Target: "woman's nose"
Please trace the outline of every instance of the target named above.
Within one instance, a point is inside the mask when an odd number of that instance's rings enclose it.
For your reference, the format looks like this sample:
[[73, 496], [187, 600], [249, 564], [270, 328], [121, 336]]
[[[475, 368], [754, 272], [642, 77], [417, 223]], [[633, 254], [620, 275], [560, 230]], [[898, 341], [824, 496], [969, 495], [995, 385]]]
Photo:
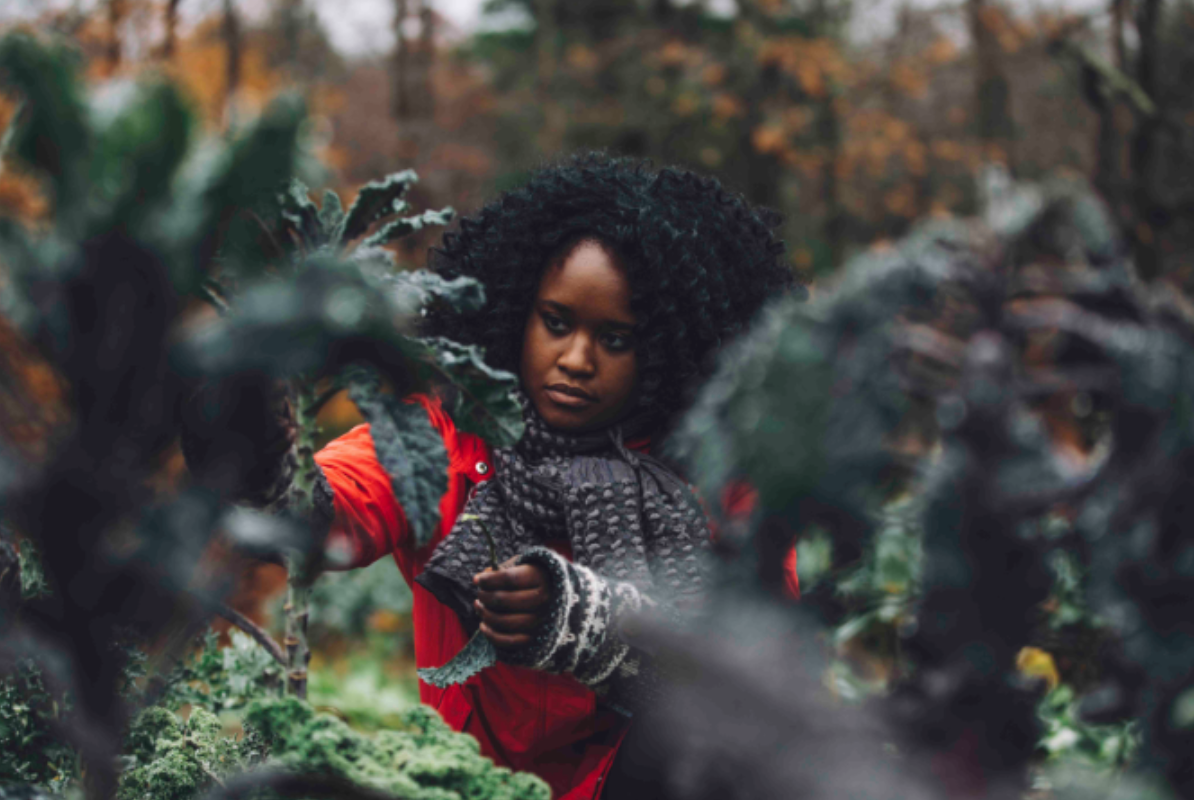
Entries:
[[588, 336], [578, 333], [570, 338], [564, 350], [557, 361], [559, 368], [568, 374], [585, 375], [591, 374], [594, 370], [595, 364], [592, 351], [592, 343]]

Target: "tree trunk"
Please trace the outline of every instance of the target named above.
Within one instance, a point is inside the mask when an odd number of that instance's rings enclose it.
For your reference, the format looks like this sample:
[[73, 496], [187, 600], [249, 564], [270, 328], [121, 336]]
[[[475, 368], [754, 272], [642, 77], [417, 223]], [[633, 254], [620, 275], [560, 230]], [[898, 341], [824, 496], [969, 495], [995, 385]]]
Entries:
[[554, 0], [535, 0], [537, 66], [537, 76], [540, 89], [545, 90], [555, 72], [555, 57], [556, 33], [555, 5]]
[[178, 7], [181, 0], [167, 0], [164, 12], [165, 37], [162, 49], [162, 58], [167, 61], [173, 61], [176, 49], [176, 35]]
[[1012, 123], [1009, 104], [1010, 94], [1009, 83], [1002, 68], [1001, 47], [988, 23], [990, 0], [966, 0], [975, 59], [975, 116], [977, 137], [983, 147], [983, 160], [1003, 160], [1010, 169], [1012, 165]]
[[419, 97], [417, 105], [420, 118], [430, 123], [434, 116], [435, 99], [432, 81], [432, 72], [435, 55], [435, 16], [432, 6], [432, 0], [421, 0], [419, 13], [420, 23], [420, 42], [418, 64], [418, 85]]
[[409, 46], [406, 38], [404, 25], [408, 15], [408, 0], [395, 0], [395, 16], [394, 20], [395, 46], [392, 62], [391, 85], [391, 111], [394, 118], [401, 123], [410, 117], [410, 101], [408, 89], [409, 69]]
[[303, 6], [303, 0], [284, 0], [285, 4], [283, 8], [283, 33], [285, 49], [286, 67], [292, 81], [299, 82], [301, 73], [300, 64], [300, 58]]
[[[1102, 90], [1100, 78], [1087, 67], [1083, 69], [1088, 83], [1086, 95], [1098, 115], [1098, 128], [1094, 184], [1122, 224], [1131, 216], [1124, 213], [1122, 156], [1123, 152], [1123, 139], [1120, 129], [1120, 115], [1121, 105], [1117, 96]], [[1126, 74], [1126, 48], [1124, 34], [1127, 0], [1110, 0], [1110, 9], [1112, 25], [1110, 36], [1115, 68]]]
[[1132, 192], [1137, 221], [1132, 232], [1136, 267], [1141, 278], [1148, 280], [1156, 279], [1161, 271], [1161, 265], [1157, 226], [1159, 206], [1155, 188], [1155, 176], [1157, 164], [1157, 136], [1164, 113], [1164, 108], [1158, 93], [1159, 59], [1158, 27], [1160, 19], [1161, 0], [1141, 0], [1136, 21], [1139, 43], [1136, 70], [1137, 84], [1156, 106], [1156, 113], [1152, 115], [1139, 114], [1132, 142], [1131, 157], [1133, 187]]
[[239, 19], [232, 0], [223, 0], [223, 32], [226, 54], [225, 91], [224, 101], [225, 123], [226, 128], [235, 124], [235, 98], [240, 82], [241, 36]]
[[840, 266], [844, 253], [844, 215], [841, 206], [837, 167], [840, 158], [841, 144], [841, 126], [834, 103], [835, 95], [831, 91], [820, 105], [818, 125], [818, 139], [825, 153], [822, 169], [821, 185], [824, 208], [824, 237], [830, 253], [831, 262], [834, 268]]
[[109, 37], [107, 45], [106, 60], [107, 74], [112, 75], [118, 69], [122, 60], [122, 44], [120, 36], [120, 27], [127, 13], [127, 0], [108, 0], [107, 6]]
[[1112, 32], [1112, 47], [1115, 58], [1115, 66], [1126, 73], [1128, 68], [1125, 37], [1124, 33], [1126, 20], [1128, 15], [1128, 6], [1129, 0], [1111, 0]]

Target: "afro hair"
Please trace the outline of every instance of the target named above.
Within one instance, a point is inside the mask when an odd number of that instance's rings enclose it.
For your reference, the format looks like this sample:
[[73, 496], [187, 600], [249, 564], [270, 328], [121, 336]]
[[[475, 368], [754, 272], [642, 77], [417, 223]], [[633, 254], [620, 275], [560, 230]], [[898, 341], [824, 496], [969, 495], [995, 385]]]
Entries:
[[479, 312], [459, 314], [442, 309], [431, 310], [424, 324], [426, 333], [484, 347], [489, 364], [518, 374], [523, 333], [545, 267], [583, 240], [596, 240], [614, 253], [625, 267], [632, 290], [632, 309], [638, 321], [635, 337], [640, 377], [639, 408], [668, 425], [711, 371], [715, 353], [747, 325], [766, 302], [798, 287], [792, 272], [782, 259], [784, 244], [773, 233], [780, 220], [776, 213], [752, 207], [745, 199], [722, 188], [717, 180], [677, 168], [656, 169], [647, 161], [587, 153], [538, 170], [522, 187], [502, 194], [445, 236], [441, 247], [431, 250], [430, 268], [447, 279], [468, 275], [484, 284], [487, 302]]

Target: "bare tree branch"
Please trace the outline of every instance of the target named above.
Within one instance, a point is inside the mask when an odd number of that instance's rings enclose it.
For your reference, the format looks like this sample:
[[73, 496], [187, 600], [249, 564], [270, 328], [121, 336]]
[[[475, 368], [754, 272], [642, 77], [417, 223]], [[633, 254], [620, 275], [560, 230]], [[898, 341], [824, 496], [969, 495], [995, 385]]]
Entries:
[[239, 612], [223, 603], [215, 605], [214, 610], [222, 617], [249, 635], [269, 653], [280, 664], [285, 668], [288, 664], [287, 657], [281, 646], [266, 631]]

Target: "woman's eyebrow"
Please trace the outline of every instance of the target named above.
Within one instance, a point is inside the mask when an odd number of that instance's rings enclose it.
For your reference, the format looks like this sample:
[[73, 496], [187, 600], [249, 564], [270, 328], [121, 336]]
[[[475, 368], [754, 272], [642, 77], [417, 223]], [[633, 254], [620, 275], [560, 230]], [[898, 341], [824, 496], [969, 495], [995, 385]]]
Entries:
[[[573, 310], [570, 306], [556, 301], [544, 299], [540, 301], [540, 305], [562, 316], [571, 316], [574, 314]], [[622, 319], [610, 319], [603, 320], [601, 324], [606, 328], [617, 329], [633, 330], [636, 324], [635, 322]]]

